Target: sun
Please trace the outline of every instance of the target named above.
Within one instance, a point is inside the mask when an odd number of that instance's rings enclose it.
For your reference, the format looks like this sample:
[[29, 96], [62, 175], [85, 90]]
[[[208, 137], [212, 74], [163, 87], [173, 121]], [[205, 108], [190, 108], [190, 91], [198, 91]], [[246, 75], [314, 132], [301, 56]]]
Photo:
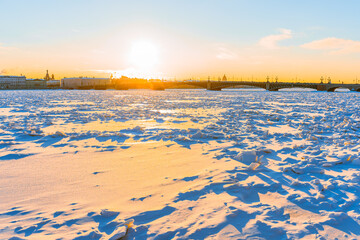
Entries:
[[137, 41], [132, 44], [129, 55], [129, 63], [136, 68], [140, 70], [152, 70], [158, 62], [159, 60], [158, 52], [158, 48], [153, 44], [151, 42], [143, 41]]

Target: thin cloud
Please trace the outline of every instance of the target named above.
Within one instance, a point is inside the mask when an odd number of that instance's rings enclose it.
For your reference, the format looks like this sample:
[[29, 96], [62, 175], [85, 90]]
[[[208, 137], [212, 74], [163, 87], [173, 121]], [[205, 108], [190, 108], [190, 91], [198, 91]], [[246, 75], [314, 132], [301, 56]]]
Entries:
[[3, 46], [2, 46], [1, 42], [0, 45], [0, 50], [4, 50], [8, 48]]
[[14, 50], [18, 49], [14, 47], [10, 47], [4, 46], [1, 42], [0, 44], [0, 50]]
[[224, 47], [220, 47], [216, 50], [218, 50], [218, 52], [216, 56], [218, 59], [223, 60], [234, 60], [238, 59], [238, 55], [234, 52]]
[[330, 54], [344, 54], [360, 52], [360, 41], [349, 40], [337, 38], [326, 38], [324, 39], [318, 40], [308, 43], [302, 45], [300, 46], [307, 49], [322, 50], [326, 50], [330, 51]]
[[270, 35], [265, 37], [259, 40], [258, 44], [261, 46], [268, 49], [277, 49], [281, 47], [279, 45], [278, 47], [278, 42], [284, 40], [293, 38], [292, 37], [292, 31], [288, 29], [280, 29], [280, 34]]
[[110, 70], [112, 69], [107, 69], [101, 70], [103, 69], [95, 69], [85, 70], [83, 71], [88, 71], [102, 73], [113, 74], [114, 77], [119, 77], [124, 76], [132, 78], [136, 78], [153, 79], [158, 79], [167, 78], [167, 77], [164, 73], [160, 72], [148, 72], [136, 69], [131, 67], [132, 68], [120, 69], [116, 69]]

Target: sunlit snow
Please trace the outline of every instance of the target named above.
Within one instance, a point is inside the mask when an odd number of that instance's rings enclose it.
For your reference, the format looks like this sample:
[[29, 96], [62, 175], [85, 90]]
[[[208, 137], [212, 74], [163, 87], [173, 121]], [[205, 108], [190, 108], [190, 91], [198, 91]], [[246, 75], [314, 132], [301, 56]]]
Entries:
[[360, 138], [360, 94], [351, 92], [277, 92], [228, 90], [219, 92], [200, 90], [173, 90], [159, 91], [141, 90], [119, 91], [0, 91], [0, 239], [29, 239], [117, 239], [126, 235], [130, 239], [341, 239], [356, 239], [360, 237], [360, 160], [359, 156]]

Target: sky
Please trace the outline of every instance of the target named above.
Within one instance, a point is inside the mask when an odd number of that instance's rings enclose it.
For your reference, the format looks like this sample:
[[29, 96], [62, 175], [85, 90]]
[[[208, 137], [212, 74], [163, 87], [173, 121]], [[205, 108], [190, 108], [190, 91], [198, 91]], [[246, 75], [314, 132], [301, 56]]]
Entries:
[[0, 0], [0, 75], [25, 75], [29, 78], [44, 77], [47, 69], [58, 78], [79, 76], [104, 77], [126, 75], [132, 77], [175, 79], [216, 79], [225, 74], [230, 79], [238, 79], [263, 81], [268, 76], [272, 78], [278, 77], [280, 81], [319, 81], [321, 76], [330, 77], [333, 82], [342, 81], [352, 83], [360, 74], [360, 16], [358, 12], [360, 1], [310, 0], [297, 1], [283, 0], [162, 0], [141, 1], [89, 0]]

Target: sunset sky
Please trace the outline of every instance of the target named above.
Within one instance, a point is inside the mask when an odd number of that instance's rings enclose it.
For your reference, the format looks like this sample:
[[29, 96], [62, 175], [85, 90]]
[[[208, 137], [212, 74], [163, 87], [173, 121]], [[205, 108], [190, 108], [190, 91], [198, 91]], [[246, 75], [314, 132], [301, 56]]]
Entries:
[[353, 82], [356, 77], [360, 77], [360, 2], [356, 0], [338, 1], [333, 0], [305, 1], [234, 0], [130, 1], [90, 0], [0, 0], [0, 75], [15, 75], [24, 74], [28, 77], [44, 77], [46, 68], [58, 78], [76, 76], [101, 76], [108, 77], [113, 72], [122, 75], [145, 77], [174, 78], [179, 79], [217, 77], [225, 74], [230, 78], [236, 78], [264, 80], [267, 74], [271, 77], [277, 76], [283, 81], [297, 78], [308, 81], [319, 81], [320, 76], [329, 76], [335, 81]]

